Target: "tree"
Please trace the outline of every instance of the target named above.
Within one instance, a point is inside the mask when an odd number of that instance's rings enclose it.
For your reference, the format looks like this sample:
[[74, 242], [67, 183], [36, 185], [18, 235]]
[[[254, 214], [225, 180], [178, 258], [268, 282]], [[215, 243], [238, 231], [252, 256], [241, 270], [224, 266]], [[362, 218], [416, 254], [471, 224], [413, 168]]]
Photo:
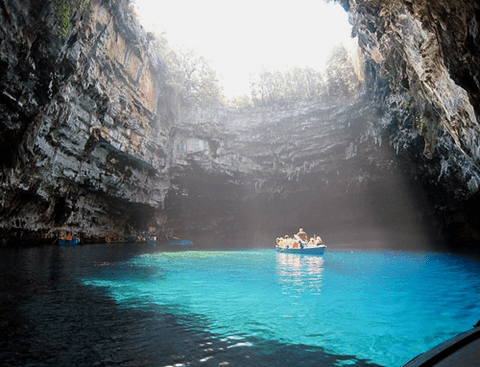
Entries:
[[327, 93], [330, 98], [346, 97], [352, 94], [358, 87], [361, 83], [356, 73], [353, 61], [344, 45], [341, 44], [333, 49], [327, 62], [326, 75]]
[[156, 50], [164, 62], [166, 68], [165, 73], [166, 82], [177, 92], [181, 99], [183, 104], [191, 106], [201, 106], [218, 104], [223, 101], [222, 91], [215, 73], [205, 58], [192, 49], [186, 48], [178, 50], [173, 50], [168, 44], [167, 40], [163, 35], [156, 35], [154, 43]]
[[210, 66], [203, 56], [198, 56], [193, 49], [185, 49], [177, 53], [177, 66], [173, 80], [173, 85], [179, 90], [184, 102], [190, 105], [198, 105], [215, 104], [221, 102], [222, 98], [222, 92], [215, 72]]
[[252, 101], [255, 105], [288, 104], [301, 101], [316, 99], [320, 99], [324, 93], [325, 87], [323, 77], [321, 73], [311, 68], [303, 68], [295, 67], [288, 70], [271, 72], [263, 68], [258, 74], [251, 76], [250, 80]]

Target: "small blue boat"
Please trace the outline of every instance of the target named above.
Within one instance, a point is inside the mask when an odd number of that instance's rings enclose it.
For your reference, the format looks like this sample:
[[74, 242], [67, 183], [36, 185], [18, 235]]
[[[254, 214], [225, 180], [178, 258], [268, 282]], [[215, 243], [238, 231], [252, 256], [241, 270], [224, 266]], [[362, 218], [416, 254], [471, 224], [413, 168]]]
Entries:
[[302, 248], [298, 247], [298, 248], [291, 247], [285, 246], [287, 247], [278, 246], [277, 244], [276, 249], [277, 252], [293, 254], [302, 254], [315, 255], [319, 255], [324, 254], [326, 247], [325, 245], [321, 245], [312, 247], [308, 247], [308, 246]]
[[151, 236], [153, 237], [147, 237], [145, 240], [146, 243], [149, 244], [155, 245], [157, 242], [157, 240], [155, 236]]
[[62, 236], [64, 237], [60, 237], [56, 240], [58, 241], [59, 245], [66, 246], [76, 246], [79, 242], [80, 244], [80, 239], [76, 237], [68, 236]]
[[192, 245], [193, 243], [192, 241], [184, 239], [172, 239], [167, 242], [171, 245], [180, 245], [185, 246]]

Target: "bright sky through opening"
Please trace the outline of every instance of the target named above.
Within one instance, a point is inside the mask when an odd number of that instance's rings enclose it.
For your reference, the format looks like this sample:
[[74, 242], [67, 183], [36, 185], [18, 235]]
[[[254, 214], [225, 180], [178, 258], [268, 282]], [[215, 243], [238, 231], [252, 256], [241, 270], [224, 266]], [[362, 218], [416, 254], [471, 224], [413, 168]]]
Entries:
[[174, 49], [184, 46], [195, 49], [201, 55], [209, 60], [223, 86], [225, 95], [229, 98], [241, 95], [249, 95], [248, 85], [250, 73], [260, 71], [263, 67], [269, 70], [280, 70], [295, 66], [312, 68], [318, 70], [322, 70], [330, 52], [335, 45], [342, 43], [350, 49], [356, 41], [351, 38], [351, 26], [348, 21], [348, 15], [340, 5], [333, 2], [327, 3], [322, 0], [276, 0], [244, 0], [240, 1], [218, 0], [135, 0], [135, 10], [147, 31], [165, 32], [168, 42]]

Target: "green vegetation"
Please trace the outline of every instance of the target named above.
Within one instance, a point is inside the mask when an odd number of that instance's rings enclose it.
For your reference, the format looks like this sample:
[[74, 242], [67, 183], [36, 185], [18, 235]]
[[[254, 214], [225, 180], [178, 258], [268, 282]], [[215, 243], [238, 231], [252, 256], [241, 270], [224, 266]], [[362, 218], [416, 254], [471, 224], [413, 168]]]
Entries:
[[199, 55], [192, 49], [187, 49], [173, 50], [168, 44], [167, 39], [162, 35], [153, 35], [155, 49], [164, 62], [166, 68], [164, 77], [168, 85], [174, 89], [179, 96], [184, 105], [195, 106], [199, 106], [214, 105], [223, 102], [222, 90], [220, 86], [214, 70], [210, 67], [209, 63], [204, 57]]
[[72, 26], [72, 22], [77, 18], [81, 17], [85, 15], [89, 16], [91, 12], [91, 4], [89, 0], [55, 0], [54, 6], [54, 10], [56, 27], [55, 31], [56, 35], [62, 37], [67, 36]]
[[332, 100], [352, 96], [359, 88], [362, 82], [362, 77], [355, 66], [354, 57], [350, 56], [347, 50], [343, 45], [339, 45], [332, 52], [328, 60], [325, 72], [317, 71], [311, 68], [300, 68], [296, 67], [286, 71], [279, 71], [271, 72], [265, 69], [251, 78], [251, 100], [255, 106], [262, 106], [281, 104], [288, 104], [300, 101], [313, 100]]
[[423, 130], [426, 125], [425, 120], [422, 118], [417, 116], [415, 119], [415, 128], [418, 130]]
[[[299, 101], [324, 100], [334, 100], [353, 96], [361, 87], [363, 79], [360, 63], [356, 59], [357, 55], [350, 55], [344, 46], [340, 45], [333, 50], [327, 62], [326, 70], [322, 72], [309, 68], [303, 68], [295, 67], [285, 71], [271, 71], [264, 69], [250, 78], [250, 96], [241, 96], [227, 102], [229, 105], [237, 108], [262, 107], [277, 105], [288, 105]], [[169, 45], [164, 35], [151, 35], [155, 49], [165, 63], [164, 79], [180, 98], [182, 104], [190, 106], [209, 106], [226, 103], [215, 72], [210, 66], [206, 59], [191, 49], [173, 50]]]

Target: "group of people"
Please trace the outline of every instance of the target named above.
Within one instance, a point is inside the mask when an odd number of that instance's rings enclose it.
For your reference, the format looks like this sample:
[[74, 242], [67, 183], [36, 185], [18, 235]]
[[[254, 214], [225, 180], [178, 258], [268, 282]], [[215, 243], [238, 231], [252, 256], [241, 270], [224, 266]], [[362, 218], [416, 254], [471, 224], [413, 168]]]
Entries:
[[300, 247], [300, 248], [309, 247], [320, 246], [323, 242], [321, 238], [315, 234], [309, 238], [303, 228], [300, 228], [297, 234], [292, 237], [285, 235], [285, 237], [278, 237], [276, 240], [277, 245], [283, 247], [287, 247], [287, 248], [291, 247], [295, 248]]

